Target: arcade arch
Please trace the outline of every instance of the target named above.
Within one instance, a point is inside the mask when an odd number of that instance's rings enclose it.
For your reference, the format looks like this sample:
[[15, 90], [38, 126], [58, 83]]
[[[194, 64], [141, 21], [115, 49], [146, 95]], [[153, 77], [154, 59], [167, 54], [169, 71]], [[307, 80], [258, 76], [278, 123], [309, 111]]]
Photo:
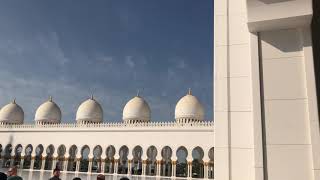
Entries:
[[42, 154], [44, 150], [43, 146], [44, 145], [40, 144], [36, 147], [35, 152], [35, 156], [34, 165], [34, 169], [41, 169], [42, 165], [42, 161], [43, 157]]
[[44, 169], [47, 170], [52, 170], [53, 164], [53, 156], [55, 149], [53, 145], [52, 144], [50, 145], [46, 148], [46, 153], [45, 164]]
[[162, 150], [161, 152], [161, 156], [162, 156], [160, 172], [161, 176], [171, 176], [172, 172], [172, 159], [171, 161], [172, 154], [172, 150], [169, 146], [165, 146]]
[[153, 176], [157, 175], [156, 174], [157, 166], [157, 161], [156, 157], [158, 152], [157, 153], [157, 148], [155, 146], [151, 146], [147, 149], [147, 153], [146, 170], [146, 175]]
[[80, 172], [88, 172], [89, 164], [89, 157], [90, 149], [88, 145], [86, 145], [82, 147], [81, 152], [80, 168], [79, 169]]
[[[206, 149], [205, 150], [199, 146], [192, 148], [188, 147], [189, 151], [184, 145], [179, 147], [173, 151], [170, 146], [164, 146], [159, 153], [155, 145], [144, 147], [137, 145], [130, 150], [128, 146], [124, 145], [120, 147], [118, 153], [113, 145], [109, 145], [104, 152], [102, 146], [98, 145], [91, 147], [87, 145], [82, 146], [80, 153], [77, 156], [78, 150], [76, 144], [69, 147], [68, 152], [65, 145], [62, 144], [56, 147], [51, 143], [45, 150], [42, 144], [35, 145], [35, 151], [33, 155], [33, 145], [29, 144], [24, 148], [20, 143], [13, 148], [12, 144], [7, 144], [4, 149], [1, 157], [2, 165], [8, 167], [12, 165], [24, 165], [20, 168], [29, 169], [38, 169], [51, 170], [56, 167], [60, 168], [61, 170], [70, 171], [100, 173], [100, 172], [112, 174], [114, 173], [123, 174], [143, 175], [154, 176], [158, 175], [170, 177], [172, 176], [181, 177], [204, 178], [208, 177], [211, 180], [214, 176], [213, 172], [214, 152], [214, 148]], [[161, 160], [156, 158], [161, 156]], [[25, 156], [21, 155], [23, 151]], [[56, 154], [56, 159], [53, 155]], [[1, 144], [0, 149], [3, 148]], [[101, 156], [103, 152], [105, 155]], [[34, 162], [33, 166], [30, 165]], [[131, 151], [132, 155], [129, 155]]]
[[31, 158], [32, 160], [31, 154], [33, 150], [33, 146], [30, 144], [28, 144], [25, 149], [25, 153], [24, 160], [23, 169], [30, 169], [31, 165]]
[[72, 145], [69, 149], [69, 156], [68, 160], [67, 171], [76, 171], [77, 159], [76, 155], [77, 155], [78, 150], [76, 145]]
[[114, 146], [111, 145], [107, 147], [106, 152], [105, 167], [104, 172], [107, 173], [114, 173], [114, 158], [116, 151]]

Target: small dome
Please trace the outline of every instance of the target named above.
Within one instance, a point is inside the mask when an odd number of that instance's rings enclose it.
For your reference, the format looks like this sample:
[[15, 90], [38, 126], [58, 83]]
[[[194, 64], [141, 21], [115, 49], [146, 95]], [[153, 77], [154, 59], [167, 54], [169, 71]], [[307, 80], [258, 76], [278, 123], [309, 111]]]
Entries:
[[189, 90], [189, 93], [180, 99], [176, 105], [175, 112], [175, 119], [178, 121], [183, 121], [185, 120], [189, 122], [190, 121], [200, 121], [204, 120], [204, 110], [202, 105], [196, 97], [191, 94], [191, 90]]
[[35, 116], [35, 120], [36, 122], [45, 123], [60, 123], [61, 121], [61, 111], [57, 104], [54, 101], [53, 103], [51, 96], [50, 99], [39, 106], [39, 107], [36, 112]]
[[83, 102], [79, 107], [76, 114], [76, 120], [79, 124], [79, 122], [100, 123], [103, 122], [103, 111], [100, 104], [92, 97], [91, 98]]
[[22, 108], [17, 104], [16, 105], [15, 99], [14, 101], [4, 106], [0, 111], [0, 121], [1, 123], [14, 124], [23, 124], [24, 118], [24, 112]]
[[148, 104], [143, 98], [138, 95], [137, 95], [128, 102], [127, 103], [124, 108], [123, 111], [123, 120], [126, 122], [149, 122], [151, 117], [151, 112], [150, 108]]

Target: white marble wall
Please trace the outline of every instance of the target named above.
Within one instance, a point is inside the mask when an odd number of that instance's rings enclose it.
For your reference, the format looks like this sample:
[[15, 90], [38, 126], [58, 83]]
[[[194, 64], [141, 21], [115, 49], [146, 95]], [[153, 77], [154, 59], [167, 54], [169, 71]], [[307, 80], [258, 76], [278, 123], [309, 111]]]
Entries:
[[214, 67], [215, 71], [214, 78], [214, 103], [215, 137], [215, 179], [219, 179], [249, 180], [254, 179], [254, 145], [252, 93], [252, 84], [250, 44], [251, 35], [248, 30], [247, 23], [247, 16], [246, 1], [233, 0], [227, 1], [225, 0], [215, 1], [214, 9], [215, 19], [215, 54]]
[[214, 8], [214, 38], [214, 105], [215, 137], [215, 179], [220, 180], [248, 180], [253, 179], [257, 180], [270, 179], [274, 180], [291, 179], [319, 179], [320, 148], [319, 121], [316, 98], [311, 38], [309, 27], [312, 15], [312, 2], [308, 0], [275, 0], [271, 1], [263, 0], [215, 0]]
[[306, 74], [307, 70], [306, 63], [311, 60], [305, 56], [304, 47], [310, 47], [312, 44], [305, 42], [310, 40], [304, 38], [310, 36], [310, 28], [298, 29], [290, 29], [260, 32], [263, 73], [264, 98], [265, 114], [267, 161], [268, 177], [272, 179], [290, 179], [294, 180], [305, 179], [315, 179], [313, 169], [313, 158], [309, 115], [310, 111], [309, 102], [311, 97], [308, 94], [308, 88], [307, 81], [310, 81]]

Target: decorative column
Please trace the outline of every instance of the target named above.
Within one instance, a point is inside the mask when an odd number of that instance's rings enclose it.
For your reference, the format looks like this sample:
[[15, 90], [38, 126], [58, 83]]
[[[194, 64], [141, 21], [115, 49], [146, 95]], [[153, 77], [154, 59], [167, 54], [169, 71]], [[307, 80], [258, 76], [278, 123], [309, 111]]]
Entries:
[[78, 151], [76, 157], [76, 168], [75, 172], [78, 173], [80, 169], [80, 165], [81, 155], [80, 151]]
[[88, 157], [90, 158], [89, 159], [88, 171], [87, 171], [89, 175], [92, 171], [92, 168], [93, 158]]
[[128, 170], [127, 174], [130, 175], [131, 173], [132, 160], [130, 159], [128, 159]]
[[114, 174], [117, 174], [118, 170], [118, 163], [119, 159], [114, 159]]
[[204, 179], [208, 179], [208, 162], [204, 162], [204, 171], [203, 169], [204, 173]]
[[35, 155], [36, 154], [31, 154], [31, 159], [30, 170], [33, 170], [34, 169]]
[[172, 176], [171, 174], [172, 178], [174, 178], [176, 177], [176, 161], [172, 161]]
[[100, 173], [105, 173], [105, 158], [101, 158], [101, 164], [100, 169]]
[[76, 158], [76, 170], [74, 171], [79, 172], [80, 168], [80, 162], [81, 158]]
[[88, 165], [88, 171], [86, 172], [91, 173], [92, 173], [92, 167], [94, 158], [93, 154], [89, 154], [88, 157], [89, 164]]
[[42, 157], [41, 170], [44, 170], [45, 166], [45, 164], [46, 156], [44, 156]]
[[188, 173], [187, 177], [190, 178], [192, 178], [192, 161], [188, 161], [187, 165], [188, 164], [187, 166], [188, 168]]
[[21, 169], [23, 169], [24, 159], [24, 154], [21, 154], [21, 159], [19, 167]]
[[160, 170], [161, 166], [161, 160], [157, 160], [157, 165], [156, 176], [160, 176], [161, 174], [161, 168]]
[[143, 160], [142, 163], [142, 176], [145, 176], [146, 174], [146, 172], [147, 160]]
[[67, 155], [64, 159], [63, 166], [63, 170], [61, 171], [67, 171], [67, 169], [69, 158]]
[[55, 152], [52, 157], [52, 169], [55, 169], [56, 167], [57, 160], [58, 158], [58, 154]]

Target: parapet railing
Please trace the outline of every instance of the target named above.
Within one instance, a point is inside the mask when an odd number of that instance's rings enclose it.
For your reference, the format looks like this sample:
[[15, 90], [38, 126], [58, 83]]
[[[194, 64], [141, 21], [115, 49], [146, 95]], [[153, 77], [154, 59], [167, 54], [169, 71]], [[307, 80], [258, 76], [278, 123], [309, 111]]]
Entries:
[[0, 123], [0, 128], [106, 128], [111, 127], [115, 128], [120, 127], [118, 128], [125, 127], [213, 127], [214, 123], [213, 121], [205, 121], [201, 122], [187, 122], [183, 123], [175, 122], [147, 122], [127, 123], [120, 122], [108, 123], [67, 123], [47, 124], [36, 123], [34, 124], [10, 124]]

